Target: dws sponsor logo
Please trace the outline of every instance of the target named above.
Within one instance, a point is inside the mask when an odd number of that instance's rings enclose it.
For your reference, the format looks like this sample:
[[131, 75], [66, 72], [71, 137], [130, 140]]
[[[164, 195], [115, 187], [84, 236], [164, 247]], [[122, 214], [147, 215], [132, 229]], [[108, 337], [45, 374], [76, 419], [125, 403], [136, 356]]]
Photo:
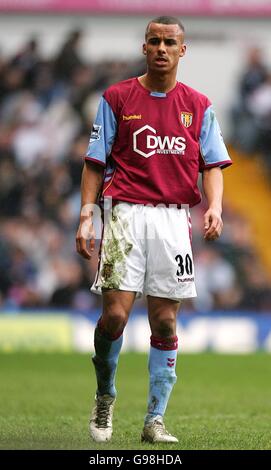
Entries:
[[[156, 153], [159, 154], [176, 154], [183, 155], [186, 148], [186, 142], [185, 138], [181, 137], [172, 137], [166, 136], [162, 137], [156, 135], [157, 133], [155, 129], [148, 125], [146, 125], [133, 133], [133, 150], [137, 153], [146, 158], [148, 158]], [[145, 135], [141, 136], [142, 132]]]

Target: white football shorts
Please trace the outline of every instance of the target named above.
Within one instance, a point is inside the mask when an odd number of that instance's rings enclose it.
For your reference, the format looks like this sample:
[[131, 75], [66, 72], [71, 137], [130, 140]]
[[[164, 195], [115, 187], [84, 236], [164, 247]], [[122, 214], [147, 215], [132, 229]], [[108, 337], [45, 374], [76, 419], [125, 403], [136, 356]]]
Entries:
[[102, 293], [102, 289], [109, 289], [131, 291], [136, 292], [138, 297], [143, 294], [158, 297], [166, 298], [179, 301], [184, 298], [197, 297], [194, 279], [194, 266], [191, 247], [191, 224], [188, 210], [174, 207], [149, 206], [129, 203], [119, 203], [113, 207], [112, 216], [104, 221], [103, 236], [101, 242], [99, 262], [95, 280], [91, 289], [94, 293]]

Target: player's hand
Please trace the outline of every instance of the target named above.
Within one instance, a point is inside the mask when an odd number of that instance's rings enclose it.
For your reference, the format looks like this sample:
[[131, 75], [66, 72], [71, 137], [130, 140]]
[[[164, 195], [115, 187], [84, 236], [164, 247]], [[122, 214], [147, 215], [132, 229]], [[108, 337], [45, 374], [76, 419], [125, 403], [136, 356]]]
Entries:
[[222, 218], [221, 217], [221, 213], [222, 212], [217, 209], [211, 208], [210, 207], [204, 215], [204, 239], [209, 240], [207, 241], [218, 239], [221, 234], [223, 226]]
[[76, 248], [78, 253], [83, 257], [88, 260], [90, 260], [94, 250], [95, 246], [95, 237], [96, 237], [92, 219], [91, 217], [82, 217], [80, 221], [79, 227], [76, 236]]

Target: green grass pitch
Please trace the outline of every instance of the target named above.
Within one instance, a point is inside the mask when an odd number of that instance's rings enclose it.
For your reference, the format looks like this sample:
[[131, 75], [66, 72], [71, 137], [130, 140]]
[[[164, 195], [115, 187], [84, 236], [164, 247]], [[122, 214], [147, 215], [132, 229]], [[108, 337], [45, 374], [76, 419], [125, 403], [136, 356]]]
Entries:
[[89, 440], [88, 431], [89, 410], [92, 405], [95, 389], [94, 373], [88, 355], [78, 354], [41, 354], [14, 353], [0, 355], [1, 386], [0, 391], [0, 449], [132, 449], [136, 450], [156, 448], [160, 450], [169, 449], [271, 449], [271, 364], [270, 355], [262, 353], [251, 355], [218, 355], [209, 353], [196, 355], [179, 355], [177, 369], [178, 380], [171, 397], [165, 420], [168, 430], [179, 438], [179, 443], [170, 445], [158, 444], [154, 446], [140, 443], [140, 435], [146, 407], [148, 380], [146, 355], [130, 353], [121, 355], [117, 379], [118, 396], [114, 417], [114, 434], [111, 442], [106, 444], [95, 444]]

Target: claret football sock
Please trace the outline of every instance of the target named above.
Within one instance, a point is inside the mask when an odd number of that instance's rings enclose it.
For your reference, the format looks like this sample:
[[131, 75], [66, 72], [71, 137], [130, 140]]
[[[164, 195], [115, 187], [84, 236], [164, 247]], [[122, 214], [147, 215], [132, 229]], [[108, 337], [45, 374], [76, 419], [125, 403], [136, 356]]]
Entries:
[[177, 356], [178, 340], [177, 336], [170, 338], [158, 338], [151, 335], [151, 343], [149, 359], [149, 366], [150, 382], [148, 402], [148, 410], [145, 419], [145, 424], [152, 420], [157, 416], [163, 417], [173, 387], [177, 379], [175, 369]]
[[97, 381], [97, 395], [101, 396], [106, 394], [114, 397], [116, 396], [115, 379], [115, 375], [120, 351], [122, 346], [123, 338], [122, 331], [116, 338], [110, 338], [103, 329], [99, 321], [95, 330], [94, 339], [95, 354], [92, 359], [95, 369]]

